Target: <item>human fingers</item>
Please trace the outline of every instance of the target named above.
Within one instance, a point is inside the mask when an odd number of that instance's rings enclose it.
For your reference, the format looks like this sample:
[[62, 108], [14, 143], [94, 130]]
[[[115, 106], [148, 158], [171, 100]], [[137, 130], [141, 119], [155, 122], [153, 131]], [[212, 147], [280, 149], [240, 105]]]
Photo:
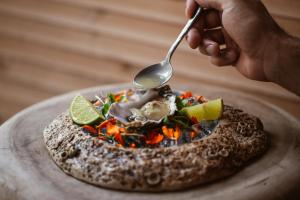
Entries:
[[210, 8], [215, 9], [219, 11], [221, 11], [223, 9], [223, 5], [225, 1], [223, 0], [224, 1], [220, 0], [195, 0], [199, 5], [205, 8]]
[[[195, 23], [194, 27], [195, 26], [197, 26], [200, 28], [198, 29], [209, 28], [213, 28], [221, 26], [222, 22], [221, 24], [220, 12], [216, 10], [212, 9], [207, 9], [203, 10], [200, 16], [198, 21], [202, 21], [205, 23]], [[186, 16], [189, 18], [193, 17], [193, 15], [198, 5], [194, 0], [187, 0], [186, 3]], [[198, 26], [202, 24], [204, 26], [200, 27]]]
[[210, 8], [217, 9], [215, 10], [221, 11], [223, 7], [224, 1], [220, 0], [186, 0], [186, 7], [185, 11], [187, 18], [191, 18], [195, 12], [197, 8], [199, 5], [204, 8]]
[[201, 34], [200, 34], [198, 29], [196, 28], [191, 28], [191, 29], [188, 33], [186, 38], [189, 45], [192, 49], [193, 49], [197, 48], [200, 44], [201, 40]]
[[208, 30], [203, 33], [203, 40], [199, 46], [199, 48], [200, 52], [206, 55], [211, 56], [218, 56], [220, 48], [220, 44], [221, 45], [225, 44], [225, 40], [223, 34], [222, 29], [215, 29], [213, 30]]
[[203, 17], [204, 23], [204, 28], [206, 29], [210, 29], [215, 28], [223, 26], [222, 25], [220, 14], [220, 12], [216, 10], [212, 9], [206, 9], [205, 11], [204, 9], [203, 15], [200, 17]]
[[203, 12], [199, 17], [197, 21], [197, 22], [194, 23], [193, 27], [197, 28], [201, 34], [204, 30], [209, 29], [213, 29], [221, 27], [222, 25], [219, 12], [215, 10], [209, 10], [207, 9], [203, 11]]
[[203, 17], [199, 17], [193, 26], [187, 34], [187, 41], [190, 47], [194, 49], [198, 47], [199, 46], [202, 39], [202, 37], [201, 36], [204, 30], [204, 19]]
[[199, 47], [199, 51], [203, 54], [209, 56], [218, 56], [220, 52], [220, 49], [219, 44], [214, 41], [211, 40], [206, 38], [207, 39], [203, 39], [203, 41], [202, 41], [200, 46]]
[[210, 60], [212, 64], [216, 65], [217, 66], [223, 66], [234, 65], [237, 60], [238, 56], [238, 54], [234, 49], [228, 48], [224, 48], [226, 49], [221, 49], [219, 55], [217, 56], [211, 56]]
[[186, 0], [186, 7], [185, 12], [186, 16], [189, 20], [190, 17], [191, 19], [196, 10], [198, 6], [198, 4], [194, 1], [196, 0]]
[[[212, 28], [219, 27], [221, 26], [221, 22], [219, 12], [215, 10], [209, 10], [205, 9], [202, 14], [194, 25], [188, 33], [186, 38], [188, 43], [190, 47], [194, 49], [198, 47], [200, 44], [202, 39], [201, 35], [203, 34], [204, 29], [208, 29]], [[198, 6], [196, 2], [193, 0], [187, 0], [186, 3], [186, 15], [191, 18], [193, 14]]]
[[[203, 13], [196, 22], [188, 33], [187, 36], [187, 41], [190, 47], [194, 49], [198, 47], [199, 46], [204, 34], [205, 29], [209, 29], [222, 26], [221, 25], [221, 23], [217, 11], [209, 10], [205, 10]], [[211, 31], [214, 32], [216, 31]]]
[[225, 38], [223, 34], [223, 29], [221, 28], [217, 29], [214, 29], [206, 30], [201, 34], [203, 35], [201, 35], [203, 39], [208, 39], [213, 41], [219, 44], [220, 45], [225, 44]]

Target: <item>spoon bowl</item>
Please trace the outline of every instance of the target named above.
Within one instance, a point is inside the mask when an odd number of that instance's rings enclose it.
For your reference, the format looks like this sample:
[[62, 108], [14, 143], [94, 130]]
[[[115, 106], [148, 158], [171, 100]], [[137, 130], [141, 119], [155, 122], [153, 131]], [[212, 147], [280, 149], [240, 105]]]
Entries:
[[172, 75], [173, 69], [170, 63], [165, 61], [162, 61], [162, 62], [148, 66], [142, 70], [135, 76], [134, 81], [135, 86], [139, 88], [146, 89], [156, 88], [164, 84], [169, 81]]
[[173, 68], [172, 70], [171, 62], [170, 62], [173, 54], [179, 44], [190, 29], [194, 23], [198, 18], [200, 15], [202, 9], [199, 7], [196, 12], [193, 18], [189, 19], [185, 26], [180, 33], [176, 40], [172, 45], [169, 50], [166, 57], [162, 62], [155, 64], [149, 66], [140, 71], [134, 78], [133, 84], [137, 87], [143, 89], [147, 89], [156, 88], [161, 86], [168, 82], [172, 76]]

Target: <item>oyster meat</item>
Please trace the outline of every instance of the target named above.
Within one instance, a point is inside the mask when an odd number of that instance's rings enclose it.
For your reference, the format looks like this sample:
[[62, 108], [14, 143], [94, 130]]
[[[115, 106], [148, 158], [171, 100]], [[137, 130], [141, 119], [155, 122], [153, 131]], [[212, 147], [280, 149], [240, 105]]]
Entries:
[[115, 118], [126, 126], [129, 127], [140, 127], [151, 124], [157, 124], [161, 122], [165, 116], [169, 116], [174, 114], [177, 109], [175, 101], [176, 100], [176, 96], [171, 90], [169, 86], [165, 86], [157, 89], [153, 89], [145, 91], [136, 91], [129, 99], [128, 97], [128, 102], [116, 103], [112, 104], [109, 112], [110, 116]]

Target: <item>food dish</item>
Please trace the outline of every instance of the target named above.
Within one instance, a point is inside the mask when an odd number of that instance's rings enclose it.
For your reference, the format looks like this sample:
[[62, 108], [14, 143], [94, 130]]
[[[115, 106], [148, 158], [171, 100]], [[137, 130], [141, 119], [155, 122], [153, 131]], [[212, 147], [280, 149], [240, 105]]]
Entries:
[[[189, 92], [172, 92], [169, 86], [148, 91], [128, 90], [113, 94], [108, 94], [105, 98], [97, 96], [95, 100], [90, 102], [85, 100], [81, 95], [75, 97], [69, 112], [65, 112], [56, 118], [44, 131], [44, 138], [46, 146], [57, 165], [65, 172], [79, 179], [102, 187], [125, 190], [144, 191], [160, 191], [181, 189], [229, 176], [245, 165], [253, 158], [260, 156], [267, 148], [267, 136], [259, 119], [238, 109], [223, 104], [221, 98], [210, 102], [201, 96], [194, 96]], [[89, 109], [88, 116], [82, 113]]]

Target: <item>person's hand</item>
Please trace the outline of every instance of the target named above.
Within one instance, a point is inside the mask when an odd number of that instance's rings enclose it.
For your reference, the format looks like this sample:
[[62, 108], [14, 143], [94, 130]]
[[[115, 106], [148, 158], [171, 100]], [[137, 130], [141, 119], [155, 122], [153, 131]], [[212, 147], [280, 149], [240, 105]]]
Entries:
[[[242, 74], [248, 78], [263, 81], [272, 81], [278, 72], [274, 64], [278, 62], [277, 57], [279, 57], [276, 52], [280, 47], [279, 41], [287, 37], [287, 34], [277, 25], [264, 6], [259, 0], [186, 0], [186, 15], [190, 19], [199, 5], [204, 8], [203, 14], [188, 33], [187, 40], [191, 48], [199, 48], [200, 52], [210, 57], [212, 64], [219, 66], [231, 65], [236, 67]], [[223, 47], [225, 43], [225, 48], [220, 48], [222, 44]]]

